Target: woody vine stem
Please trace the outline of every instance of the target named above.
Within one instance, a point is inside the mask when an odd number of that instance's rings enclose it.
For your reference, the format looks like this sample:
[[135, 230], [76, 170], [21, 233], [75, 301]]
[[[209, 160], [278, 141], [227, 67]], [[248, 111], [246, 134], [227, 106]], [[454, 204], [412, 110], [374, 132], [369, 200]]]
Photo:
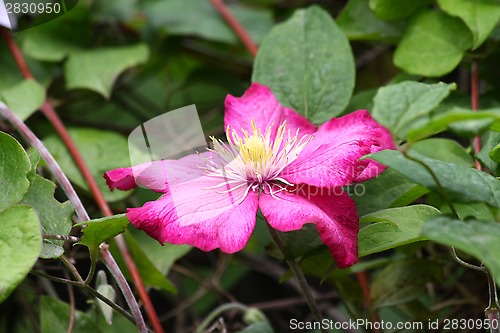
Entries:
[[[73, 265], [64, 255], [60, 257], [61, 262], [69, 269], [76, 281], [52, 277], [42, 273], [34, 272], [33, 273], [42, 277], [51, 279], [51, 280], [82, 288], [87, 292], [102, 300], [119, 312], [123, 314], [129, 319], [133, 319], [139, 330], [139, 332], [144, 333], [148, 332], [147, 328], [134, 295], [121, 271], [114, 260], [107, 246], [101, 246], [101, 253], [106, 265], [114, 277], [124, 296], [134, 316], [131, 316], [117, 305], [94, 290], [83, 279]], [[40, 154], [58, 180], [59, 183], [74, 206], [78, 219], [83, 222], [90, 220], [89, 216], [76, 192], [67, 177], [53, 157], [43, 144], [33, 132], [14, 114], [10, 110], [6, 105], [0, 102], [0, 115], [11, 123], [21, 134], [30, 145], [39, 150]]]

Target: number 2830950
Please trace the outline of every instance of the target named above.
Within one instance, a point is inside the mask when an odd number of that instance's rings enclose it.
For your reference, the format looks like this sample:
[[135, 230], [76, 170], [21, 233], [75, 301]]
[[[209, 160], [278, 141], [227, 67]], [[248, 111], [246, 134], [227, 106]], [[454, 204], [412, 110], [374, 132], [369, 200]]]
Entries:
[[57, 2], [53, 3], [38, 3], [28, 2], [26, 3], [6, 3], [5, 6], [7, 14], [47, 14], [56, 13], [56, 14], [60, 13], [62, 9], [61, 4]]

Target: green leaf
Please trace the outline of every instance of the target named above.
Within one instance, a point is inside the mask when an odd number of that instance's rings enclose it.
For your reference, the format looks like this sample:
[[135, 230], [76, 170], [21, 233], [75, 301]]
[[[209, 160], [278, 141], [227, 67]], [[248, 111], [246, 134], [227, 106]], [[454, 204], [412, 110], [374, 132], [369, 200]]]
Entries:
[[132, 46], [112, 47], [86, 51], [75, 53], [70, 56], [64, 67], [67, 89], [83, 88], [92, 90], [107, 98], [110, 98], [113, 86], [120, 73], [129, 68], [146, 62], [149, 56], [149, 52], [148, 47], [144, 44], [138, 44]]
[[500, 144], [498, 144], [490, 151], [489, 156], [492, 160], [498, 163], [500, 162]]
[[410, 24], [395, 52], [394, 57], [394, 64], [409, 73], [434, 77], [441, 76], [450, 72], [459, 64], [466, 50], [472, 47], [472, 37], [470, 32], [461, 20], [436, 11], [425, 11], [418, 15]]
[[23, 147], [13, 138], [6, 133], [0, 132], [0, 212], [15, 204], [20, 202], [30, 186], [27, 175], [31, 168], [31, 163]]
[[498, 284], [500, 281], [500, 261], [498, 261], [498, 254], [500, 251], [500, 242], [497, 241], [500, 237], [500, 224], [491, 221], [471, 220], [463, 221], [445, 216], [431, 218], [424, 226], [421, 234], [429, 239], [458, 249], [474, 256], [485, 264], [493, 275]]
[[305, 116], [314, 123], [322, 123], [334, 116], [339, 115], [348, 104], [354, 86], [355, 72], [353, 55], [347, 39], [328, 13], [316, 6], [303, 10], [297, 10], [291, 18], [285, 22], [275, 26], [263, 41], [255, 61], [252, 81], [268, 85], [283, 105], [292, 108]]
[[[209, 2], [196, 0], [168, 0], [166, 1], [157, 1], [144, 6], [144, 10], [152, 25], [156, 27], [166, 27], [168, 34], [179, 35], [195, 35], [213, 41], [235, 44], [240, 41], [235, 34], [219, 14]], [[243, 26], [255, 42], [260, 42], [264, 36], [272, 27], [273, 23], [271, 11], [233, 4], [228, 6], [228, 9]]]
[[371, 290], [371, 296], [373, 303], [373, 309], [406, 303], [419, 297], [425, 293], [425, 285], [429, 282], [440, 278], [441, 272], [441, 267], [438, 263], [427, 260], [417, 259], [407, 259], [394, 262], [390, 264], [381, 272], [377, 275], [373, 282]]
[[[484, 202], [496, 207], [500, 207], [500, 181], [489, 174], [475, 169], [452, 163], [448, 163], [425, 157], [414, 151], [410, 151], [409, 155], [425, 163], [434, 173], [451, 200], [464, 203], [477, 202]], [[434, 191], [439, 194], [442, 194], [439, 188], [429, 172], [420, 164], [407, 158], [401, 152], [390, 150], [386, 150], [375, 154], [367, 155], [372, 159], [376, 160], [383, 164], [388, 166], [407, 177], [413, 181]]]
[[82, 51], [88, 47], [88, 41], [92, 31], [91, 25], [89, 23], [88, 10], [83, 6], [77, 6], [63, 16], [39, 26], [34, 29], [29, 29], [16, 34], [22, 38], [22, 50], [24, 55], [37, 60], [51, 62], [60, 62], [70, 54]]
[[477, 159], [497, 176], [500, 174], [500, 168], [498, 163], [492, 160], [489, 154], [496, 146], [500, 144], [500, 133], [496, 132], [488, 131], [485, 135], [481, 137], [481, 141], [482, 147], [480, 151], [476, 156]]
[[362, 187], [363, 191], [348, 190], [347, 193], [354, 199], [359, 216], [361, 216], [384, 209], [391, 207], [406, 206], [423, 195], [429, 192], [429, 190], [412, 182], [407, 178], [391, 169], [387, 169], [381, 174], [375, 178], [369, 180], [357, 185]]
[[385, 20], [395, 20], [404, 18], [408, 16], [414, 12], [418, 9], [424, 7], [432, 1], [426, 0], [370, 0], [369, 4], [371, 9], [372, 9], [378, 18]]
[[452, 123], [448, 125], [448, 129], [453, 133], [457, 135], [457, 136], [471, 138], [477, 135], [481, 135], [485, 133], [489, 127], [493, 124], [494, 120], [490, 118], [485, 118], [483, 119], [471, 120], [456, 122]]
[[178, 245], [167, 243], [160, 245], [159, 242], [149, 236], [142, 231], [140, 232], [133, 233], [134, 238], [147, 257], [163, 275], [167, 275], [171, 267], [175, 261], [182, 257], [190, 251], [193, 247], [186, 245]]
[[456, 141], [448, 139], [436, 138], [432, 138], [414, 143], [411, 149], [427, 157], [446, 162], [448, 162], [469, 167], [473, 167], [475, 163], [473, 159], [467, 151]]
[[[31, 185], [21, 203], [31, 206], [37, 212], [42, 228], [43, 234], [60, 235], [68, 235], [72, 226], [72, 222], [71, 218], [74, 210], [71, 202], [60, 203], [54, 198], [55, 184], [36, 174], [31, 178]], [[41, 258], [57, 258], [65, 252], [62, 248], [63, 241], [44, 239], [42, 251], [40, 255]]]
[[[103, 177], [104, 172], [121, 167], [125, 167], [130, 165], [130, 160], [128, 152], [128, 142], [124, 137], [114, 132], [101, 130], [81, 128], [70, 128], [68, 130], [78, 149], [82, 155], [93, 176], [107, 201], [112, 202], [121, 200], [130, 195], [130, 191], [126, 192], [118, 191], [111, 192], [108, 187]], [[74, 184], [88, 191], [88, 187], [67, 149], [58, 136], [52, 135], [43, 140], [43, 142], [52, 154], [68, 177]]]
[[[460, 203], [454, 203], [453, 205], [456, 211], [463, 220], [470, 218], [486, 221], [491, 221], [495, 219], [494, 215], [491, 208], [485, 203], [466, 203], [468, 204]], [[440, 209], [443, 214], [453, 214], [453, 213], [448, 205], [444, 204]]]
[[27, 79], [11, 87], [0, 92], [0, 97], [11, 110], [14, 113], [21, 119], [25, 120], [42, 105], [45, 100], [45, 90], [43, 86], [31, 79]]
[[492, 119], [493, 121], [489, 128], [498, 131], [500, 128], [500, 109], [496, 108], [494, 109], [482, 110], [479, 112], [457, 107], [453, 107], [449, 111], [432, 116], [431, 118], [416, 125], [408, 132], [407, 139], [409, 141], [417, 141], [446, 130], [453, 123], [471, 120]]
[[[130, 233], [126, 232], [124, 235], [127, 245], [129, 251], [132, 256], [145, 285], [156, 288], [161, 289], [174, 294], [177, 292], [175, 285], [161, 272], [157, 268], [149, 259], [138, 243]], [[118, 264], [128, 280], [132, 281], [130, 273], [127, 266], [120, 255], [116, 246], [112, 242], [110, 245], [111, 252], [116, 254], [115, 257]], [[167, 253], [164, 254], [167, 258]]]
[[383, 87], [379, 89], [374, 99], [374, 105], [372, 115], [378, 122], [387, 127], [401, 139], [405, 138], [408, 132], [416, 122], [428, 117], [430, 112], [439, 105], [439, 103], [449, 95], [452, 90], [456, 89], [456, 84], [450, 84], [441, 83], [433, 84], [427, 84], [418, 82], [406, 81], [400, 83]]
[[83, 231], [83, 236], [78, 244], [84, 245], [88, 247], [90, 252], [93, 257], [96, 257], [99, 251], [99, 245], [103, 242], [118, 235], [123, 232], [124, 232], [129, 223], [129, 222], [125, 214], [120, 214], [112, 216], [105, 217], [76, 224], [75, 226], [84, 226]]
[[30, 160], [31, 165], [31, 169], [30, 174], [33, 175], [36, 173], [36, 169], [41, 159], [41, 155], [39, 151], [40, 150], [35, 149], [32, 147], [31, 147], [27, 149], [27, 153]]
[[405, 28], [405, 22], [388, 22], [381, 20], [375, 16], [374, 12], [369, 7], [369, 0], [349, 0], [337, 18], [337, 24], [350, 40], [364, 40], [385, 41], [394, 42], [400, 39]]
[[415, 242], [426, 240], [420, 234], [425, 221], [430, 217], [440, 214], [439, 210], [431, 206], [423, 205], [414, 205], [405, 207], [388, 209], [380, 211], [364, 216], [360, 219], [360, 223], [373, 223], [362, 228], [359, 233], [359, 257], [383, 251]]
[[438, 0], [438, 4], [444, 11], [453, 16], [456, 16], [462, 19], [472, 33], [473, 39], [473, 49], [479, 47], [493, 30], [499, 21], [500, 19], [500, 4], [498, 1], [490, 0]]
[[[41, 333], [63, 333], [67, 332], [69, 324], [71, 309], [70, 305], [59, 300], [42, 295], [40, 303], [40, 317]], [[74, 314], [75, 315], [74, 322], [73, 333], [87, 333], [91, 332], [98, 333], [105, 333], [98, 328], [92, 319], [80, 311], [76, 310]]]
[[22, 205], [16, 205], [0, 213], [0, 255], [2, 258], [2, 273], [0, 276], [0, 303], [2, 303], [25, 277], [31, 269], [38, 257], [42, 246], [42, 241], [39, 222], [36, 214], [30, 207]]

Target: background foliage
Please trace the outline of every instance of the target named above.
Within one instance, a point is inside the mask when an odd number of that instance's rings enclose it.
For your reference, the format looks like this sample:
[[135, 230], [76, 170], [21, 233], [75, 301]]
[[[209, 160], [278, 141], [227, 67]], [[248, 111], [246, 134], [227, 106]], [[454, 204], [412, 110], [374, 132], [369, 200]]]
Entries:
[[[282, 1], [278, 0], [228, 1], [227, 7], [260, 47], [255, 60], [208, 0], [82, 0], [69, 14], [13, 36], [35, 78], [24, 79], [6, 44], [0, 40], [0, 99], [42, 139], [75, 187], [93, 219], [84, 230], [72, 222], [73, 209], [36, 150], [29, 148], [8, 122], [0, 121], [0, 175], [0, 254], [3, 266], [0, 281], [0, 332], [66, 332], [71, 318], [70, 294], [66, 287], [41, 277], [40, 273], [64, 278], [67, 270], [60, 261], [62, 253], [85, 275], [90, 266], [90, 256], [98, 257], [98, 244], [109, 239], [111, 250], [127, 279], [131, 276], [112, 238], [126, 229], [124, 236], [166, 332], [191, 332], [218, 305], [236, 301], [263, 311], [270, 324], [260, 316], [253, 320], [234, 312], [214, 324], [214, 331], [245, 332], [288, 332], [290, 319], [313, 320], [283, 259], [297, 261], [306, 275], [325, 317], [340, 321], [361, 318], [376, 320], [414, 322], [450, 318], [482, 319], [488, 303], [488, 281], [484, 273], [467, 268], [451, 259], [449, 246], [455, 246], [460, 258], [488, 268], [496, 282], [500, 282], [498, 209], [500, 205], [500, 78], [499, 58], [500, 4], [497, 0], [416, 0]], [[245, 251], [232, 256], [167, 244], [163, 247], [129, 225], [123, 215], [104, 218], [60, 137], [39, 110], [46, 99], [54, 105], [115, 214], [156, 198], [149, 191], [109, 192], [102, 177], [104, 171], [129, 165], [126, 135], [143, 122], [176, 108], [196, 103], [205, 135], [223, 135], [223, 102], [226, 94], [241, 95], [252, 80], [270, 86], [282, 104], [293, 108], [317, 124], [358, 109], [367, 109], [375, 119], [391, 130], [401, 150], [381, 152], [370, 157], [390, 167], [379, 177], [346, 189], [356, 202], [361, 226], [359, 237], [360, 262], [349, 269], [338, 270], [312, 227], [284, 235], [289, 250], [283, 256], [271, 245], [261, 220]], [[131, 332], [136, 329], [125, 317], [115, 313], [110, 320], [110, 309], [87, 294], [76, 291], [75, 332]], [[112, 278], [102, 274], [90, 284], [111, 298], [114, 292]], [[79, 244], [41, 237], [48, 234], [81, 236]], [[126, 307], [118, 294], [115, 302]], [[473, 138], [480, 138], [480, 145], [474, 145]]]

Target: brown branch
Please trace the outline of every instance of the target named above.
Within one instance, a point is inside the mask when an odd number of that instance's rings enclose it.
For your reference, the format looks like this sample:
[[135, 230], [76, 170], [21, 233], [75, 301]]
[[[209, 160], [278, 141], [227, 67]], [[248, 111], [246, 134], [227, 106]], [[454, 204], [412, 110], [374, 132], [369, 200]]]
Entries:
[[[75, 299], [73, 287], [72, 285], [68, 284], [67, 287], [69, 297], [70, 311], [70, 315], [67, 333], [71, 333], [73, 332], [75, 317]], [[68, 271], [64, 271], [65, 275], [65, 278], [69, 280], [70, 279]]]

